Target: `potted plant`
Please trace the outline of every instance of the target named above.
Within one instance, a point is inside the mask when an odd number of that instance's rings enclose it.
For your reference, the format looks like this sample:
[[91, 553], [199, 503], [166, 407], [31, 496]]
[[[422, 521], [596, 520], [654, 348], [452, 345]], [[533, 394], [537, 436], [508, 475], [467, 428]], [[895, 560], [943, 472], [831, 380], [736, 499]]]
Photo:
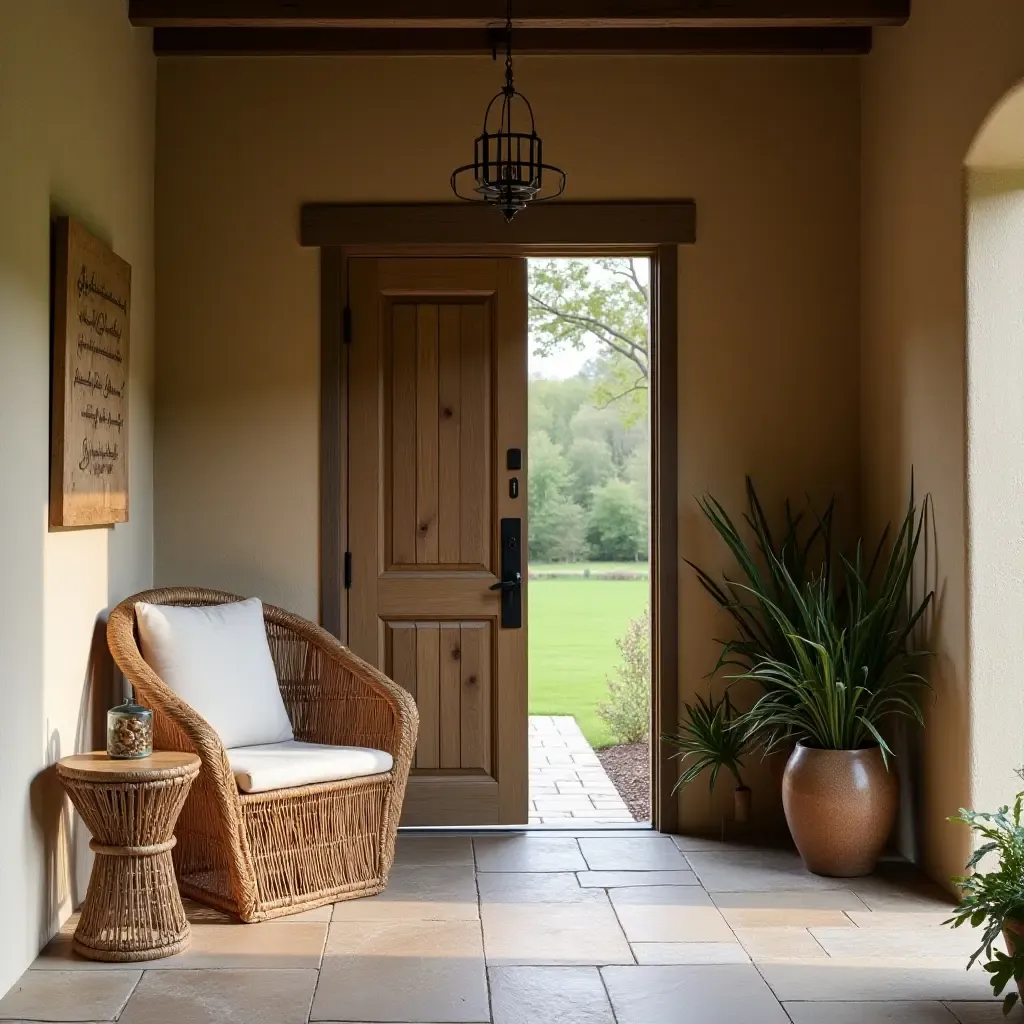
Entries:
[[731, 616], [739, 635], [723, 644], [718, 667], [731, 666], [731, 678], [756, 681], [763, 693], [733, 726], [769, 753], [793, 747], [783, 778], [783, 805], [792, 837], [808, 869], [817, 873], [847, 878], [872, 871], [891, 830], [898, 802], [898, 781], [888, 770], [892, 751], [882, 731], [889, 718], [905, 717], [922, 724], [920, 696], [927, 684], [917, 668], [928, 652], [914, 649], [909, 640], [932, 600], [931, 592], [916, 604], [909, 601], [913, 569], [925, 519], [911, 500], [900, 530], [887, 553], [888, 529], [865, 567], [859, 542], [851, 559], [835, 552], [832, 533], [833, 501], [804, 541], [799, 537], [801, 518], [786, 505], [786, 527], [781, 542], [775, 542], [752, 484], [748, 481], [749, 514], [745, 518], [756, 538], [752, 551], [720, 504], [708, 497], [700, 505], [739, 563], [745, 581], [726, 579], [722, 587], [696, 566], [701, 583]]
[[721, 699], [697, 697], [695, 704], [685, 703], [678, 734], [663, 736], [664, 740], [679, 749], [674, 756], [687, 765], [673, 789], [673, 793], [694, 781], [705, 771], [709, 772], [709, 790], [714, 791], [720, 773], [724, 768], [731, 774], [735, 783], [733, 817], [736, 822], [745, 824], [749, 819], [752, 793], [741, 777], [741, 763], [751, 744], [743, 732], [735, 727], [737, 714], [726, 691]]
[[[994, 813], [976, 812], [963, 809], [950, 821], [967, 824], [982, 842], [967, 863], [967, 870], [975, 869], [986, 856], [998, 857], [998, 865], [988, 872], [977, 871], [967, 876], [954, 879], [961, 892], [961, 900], [952, 918], [946, 922], [956, 928], [968, 923], [973, 927], [985, 927], [981, 944], [969, 960], [968, 969], [984, 956], [983, 969], [990, 974], [993, 993], [998, 998], [1012, 979], [1018, 989], [1004, 996], [1003, 1013], [1008, 1014], [1024, 991], [1024, 944], [1018, 937], [1024, 935], [1024, 829], [1021, 825], [1023, 793], [1018, 793], [1012, 811], [1006, 805]], [[995, 949], [994, 944], [1002, 934], [1007, 951]]]

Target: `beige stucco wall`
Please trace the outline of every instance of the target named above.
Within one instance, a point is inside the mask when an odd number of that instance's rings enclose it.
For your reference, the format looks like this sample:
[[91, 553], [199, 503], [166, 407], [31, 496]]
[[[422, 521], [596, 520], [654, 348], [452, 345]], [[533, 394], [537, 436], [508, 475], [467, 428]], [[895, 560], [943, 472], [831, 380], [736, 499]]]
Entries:
[[[1023, 759], [1015, 666], [993, 650], [1002, 628], [1019, 633], [1024, 607], [983, 600], [994, 579], [968, 569], [968, 531], [979, 540], [999, 526], [978, 509], [967, 515], [967, 474], [1008, 472], [987, 446], [982, 461], [967, 458], [965, 393], [986, 400], [966, 377], [965, 159], [989, 111], [1024, 74], [1024, 7], [1016, 0], [917, 0], [907, 27], [877, 32], [874, 53], [863, 63], [862, 447], [864, 523], [870, 528], [901, 513], [913, 464], [919, 492], [930, 491], [935, 501], [934, 533], [930, 540], [931, 581], [938, 584], [940, 599], [932, 633], [938, 652], [933, 675], [935, 693], [923, 742], [920, 819], [923, 862], [940, 879], [960, 871], [968, 848], [967, 832], [944, 821], [964, 803], [991, 809], [1011, 797], [1018, 783], [1012, 772]], [[992, 420], [1003, 415], [997, 402], [981, 413]], [[1015, 520], [1008, 539], [1020, 525], [1020, 509], [1006, 510]]]
[[[152, 581], [152, 525], [153, 179], [155, 74], [149, 35], [128, 26], [124, 0], [0, 0], [0, 350], [3, 399], [0, 403], [0, 535], [3, 545], [0, 591], [0, 903], [0, 993], [5, 992], [84, 891], [87, 835], [70, 823], [51, 764], [57, 757], [95, 744], [88, 710], [95, 688], [111, 689], [111, 672], [91, 656], [98, 618], [109, 605]], [[118, 528], [52, 532], [47, 531], [49, 407], [49, 237], [51, 212], [74, 214], [108, 239], [133, 268], [130, 437], [131, 522]]]
[[[447, 200], [450, 168], [466, 159], [486, 101], [499, 84], [500, 68], [487, 58], [179, 59], [160, 60], [158, 79], [157, 227], [158, 313], [155, 558], [158, 584], [193, 583], [258, 594], [312, 617], [318, 608], [318, 256], [297, 244], [299, 204], [308, 201]], [[853, 59], [534, 58], [517, 63], [518, 82], [533, 101], [549, 157], [567, 168], [571, 199], [693, 197], [698, 203], [699, 242], [681, 258], [680, 461], [681, 551], [711, 567], [721, 562], [721, 549], [698, 515], [692, 496], [708, 488], [738, 511], [746, 472], [760, 480], [768, 503], [837, 491], [852, 523], [858, 506], [858, 280], [859, 68]], [[706, 598], [684, 573], [679, 631], [684, 696], [700, 687], [716, 656], [710, 637], [721, 631]], [[704, 790], [696, 787], [683, 804], [687, 823], [713, 823]], [[777, 823], [777, 785], [764, 785], [754, 799], [760, 814]]]

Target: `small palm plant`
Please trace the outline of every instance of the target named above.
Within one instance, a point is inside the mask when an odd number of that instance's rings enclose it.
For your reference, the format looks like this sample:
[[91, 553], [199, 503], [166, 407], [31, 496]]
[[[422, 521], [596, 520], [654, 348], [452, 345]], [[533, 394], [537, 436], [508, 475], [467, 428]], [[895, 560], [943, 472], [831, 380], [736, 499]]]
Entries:
[[665, 741], [679, 749], [673, 756], [686, 765], [672, 792], [675, 792], [699, 778], [706, 770], [709, 774], [709, 789], [713, 792], [722, 769], [727, 770], [735, 781], [735, 816], [738, 821], [744, 821], [749, 813], [749, 788], [745, 785], [741, 773], [742, 760], [749, 750], [750, 741], [737, 726], [738, 714], [727, 692], [718, 700], [712, 695], [708, 699], [698, 696], [693, 704], [685, 703], [678, 734], [664, 736]]

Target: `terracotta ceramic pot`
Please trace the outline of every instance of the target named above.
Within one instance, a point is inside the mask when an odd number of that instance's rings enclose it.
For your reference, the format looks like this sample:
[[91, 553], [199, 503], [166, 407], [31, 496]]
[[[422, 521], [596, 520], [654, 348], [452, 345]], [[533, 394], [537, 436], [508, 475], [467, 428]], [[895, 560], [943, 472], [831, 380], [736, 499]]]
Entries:
[[[1016, 954], [1018, 944], [1024, 937], [1024, 922], [1006, 918], [1002, 931], [1007, 951], [1011, 957]], [[1016, 982], [1020, 998], [1024, 1003], [1024, 980]]]
[[879, 747], [861, 750], [823, 750], [798, 744], [789, 759], [783, 777], [783, 804], [788, 825], [797, 848], [807, 868], [817, 874], [838, 877], [855, 877], [871, 873], [892, 829], [898, 802], [898, 781], [894, 773], [887, 771]]

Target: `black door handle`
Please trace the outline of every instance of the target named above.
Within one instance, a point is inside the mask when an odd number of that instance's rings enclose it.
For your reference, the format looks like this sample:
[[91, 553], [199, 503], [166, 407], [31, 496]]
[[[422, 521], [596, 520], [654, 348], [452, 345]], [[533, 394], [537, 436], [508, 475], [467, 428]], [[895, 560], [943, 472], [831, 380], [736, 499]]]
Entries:
[[490, 591], [510, 591], [518, 589], [521, 585], [522, 580], [521, 573], [517, 571], [512, 579], [499, 582], [489, 587]]
[[502, 518], [500, 522], [501, 540], [500, 559], [501, 581], [490, 586], [489, 590], [501, 593], [501, 628], [522, 628], [523, 579], [522, 542], [521, 530], [522, 522], [520, 518]]

